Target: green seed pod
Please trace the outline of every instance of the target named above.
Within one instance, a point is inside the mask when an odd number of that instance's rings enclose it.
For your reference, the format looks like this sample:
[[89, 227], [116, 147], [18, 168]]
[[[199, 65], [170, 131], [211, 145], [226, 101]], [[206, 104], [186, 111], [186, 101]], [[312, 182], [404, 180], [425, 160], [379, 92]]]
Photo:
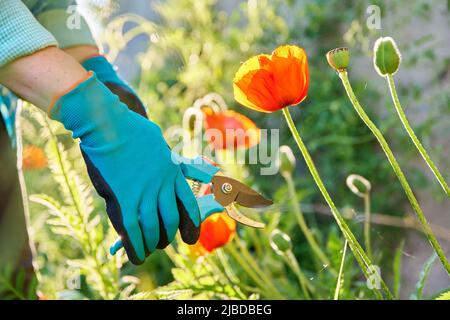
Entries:
[[347, 68], [349, 64], [350, 56], [349, 49], [346, 47], [342, 47], [340, 48], [336, 48], [332, 50], [329, 51], [326, 55], [327, 60], [330, 66], [334, 69], [339, 72], [345, 71]]
[[280, 173], [283, 175], [287, 175], [293, 173], [291, 172], [295, 169], [296, 161], [296, 160], [291, 148], [286, 145], [284, 145], [279, 148], [279, 161], [278, 159]]
[[397, 71], [401, 62], [401, 55], [394, 40], [390, 37], [381, 37], [375, 42], [374, 49], [374, 65], [376, 70], [382, 78], [388, 74], [395, 74]]
[[272, 231], [270, 238], [270, 244], [273, 250], [279, 255], [284, 255], [284, 253], [292, 249], [292, 244], [291, 240], [289, 236], [278, 229], [276, 229]]

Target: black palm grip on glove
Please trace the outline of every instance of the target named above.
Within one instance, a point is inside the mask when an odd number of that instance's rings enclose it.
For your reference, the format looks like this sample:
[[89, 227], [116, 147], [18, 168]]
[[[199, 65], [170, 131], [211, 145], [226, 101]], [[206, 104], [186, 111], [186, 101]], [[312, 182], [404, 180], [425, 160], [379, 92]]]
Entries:
[[110, 82], [105, 82], [105, 84], [113, 93], [117, 95], [122, 102], [127, 105], [129, 109], [137, 113], [146, 118], [148, 118], [146, 111], [144, 106], [140, 100], [128, 87], [116, 83]]
[[131, 262], [136, 265], [142, 264], [144, 261], [139, 259], [130, 241], [123, 224], [123, 219], [120, 204], [109, 185], [107, 183], [103, 178], [98, 170], [83, 150], [81, 150], [87, 168], [88, 174], [94, 187], [99, 195], [105, 200], [106, 206], [106, 211], [111, 222], [114, 228], [121, 238], [128, 257]]

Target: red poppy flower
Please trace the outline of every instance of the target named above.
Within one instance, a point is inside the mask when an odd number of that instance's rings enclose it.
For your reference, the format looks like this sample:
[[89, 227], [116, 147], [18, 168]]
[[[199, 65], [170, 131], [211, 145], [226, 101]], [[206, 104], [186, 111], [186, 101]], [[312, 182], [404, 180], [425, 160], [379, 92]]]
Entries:
[[220, 213], [214, 214], [209, 217], [203, 222], [201, 226], [201, 230], [199, 240], [200, 244], [209, 252], [211, 252], [215, 249], [223, 246], [233, 239], [236, 228], [236, 222], [225, 213]]
[[[258, 144], [260, 140], [260, 130], [252, 120], [237, 112], [230, 110], [215, 112], [210, 108], [207, 107], [202, 109], [205, 116], [206, 137], [216, 150], [221, 150], [233, 147], [234, 148], [243, 148], [248, 149]], [[213, 131], [209, 129], [215, 129], [218, 131]]]
[[233, 83], [235, 99], [244, 106], [262, 112], [270, 113], [291, 105], [298, 104], [306, 98], [309, 85], [309, 78], [307, 58], [305, 51], [299, 47], [291, 45], [278, 47], [271, 55], [263, 54], [255, 56], [251, 58], [242, 64], [236, 73]]

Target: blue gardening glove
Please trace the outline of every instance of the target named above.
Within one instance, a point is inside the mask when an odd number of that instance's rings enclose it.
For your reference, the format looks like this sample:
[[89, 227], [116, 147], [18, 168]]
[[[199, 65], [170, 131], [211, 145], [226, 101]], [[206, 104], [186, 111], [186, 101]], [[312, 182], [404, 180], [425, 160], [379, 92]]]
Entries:
[[86, 70], [95, 72], [98, 79], [102, 82], [114, 93], [119, 96], [120, 100], [127, 105], [130, 109], [147, 118], [147, 114], [144, 105], [135, 92], [124, 80], [120, 78], [116, 71], [116, 67], [109, 63], [105, 56], [99, 55], [84, 60], [81, 64]]
[[[146, 109], [134, 90], [117, 74], [117, 68], [110, 63], [105, 56], [98, 55], [87, 59], [82, 62], [83, 67], [87, 70], [95, 72], [97, 78], [109, 88], [113, 93], [117, 95], [122, 102], [127, 105], [129, 109], [147, 118]], [[164, 240], [160, 239], [157, 248], [165, 248], [168, 244], [168, 239]], [[116, 252], [114, 244], [111, 247], [110, 251], [113, 255]], [[165, 225], [160, 224], [160, 234], [164, 234], [165, 230], [161, 230]], [[180, 228], [182, 229], [185, 227], [181, 225]], [[182, 224], [183, 220], [179, 223]]]
[[60, 97], [49, 111], [50, 117], [63, 123], [67, 130], [73, 131], [73, 138], [80, 138], [80, 147], [92, 182], [97, 191], [106, 201], [106, 210], [115, 229], [121, 237], [128, 256], [132, 263], [139, 264], [143, 262], [146, 256], [156, 249], [165, 247], [172, 241], [179, 227], [183, 241], [189, 244], [195, 243], [199, 237], [200, 217], [196, 199], [182, 173], [176, 157], [171, 152], [162, 135], [161, 129], [154, 123], [132, 111], [97, 78], [93, 73], [88, 79], [82, 82], [69, 92]]

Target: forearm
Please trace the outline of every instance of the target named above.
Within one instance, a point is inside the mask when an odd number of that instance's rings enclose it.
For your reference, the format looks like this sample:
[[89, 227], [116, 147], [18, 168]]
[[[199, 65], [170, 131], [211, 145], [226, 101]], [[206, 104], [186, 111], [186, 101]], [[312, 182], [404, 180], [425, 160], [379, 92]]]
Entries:
[[19, 96], [46, 111], [54, 97], [65, 91], [80, 80], [86, 76], [86, 70], [70, 55], [55, 47], [48, 47], [31, 55], [20, 58], [0, 68], [0, 83], [14, 92]]

